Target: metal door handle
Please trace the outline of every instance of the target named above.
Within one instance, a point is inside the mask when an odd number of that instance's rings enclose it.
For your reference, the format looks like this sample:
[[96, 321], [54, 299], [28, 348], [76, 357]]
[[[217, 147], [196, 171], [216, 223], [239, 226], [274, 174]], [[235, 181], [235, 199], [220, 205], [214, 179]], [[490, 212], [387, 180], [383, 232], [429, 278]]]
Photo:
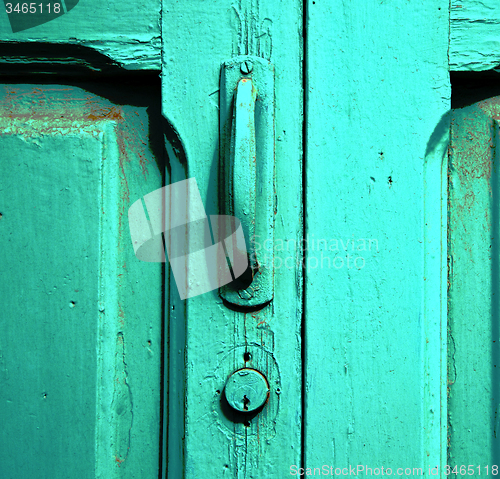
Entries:
[[232, 305], [255, 307], [264, 305], [271, 301], [274, 295], [274, 226], [275, 204], [274, 173], [274, 70], [272, 64], [260, 58], [244, 56], [236, 58], [225, 64], [221, 78], [220, 124], [221, 130], [221, 169], [223, 177], [220, 181], [224, 191], [221, 191], [222, 211], [239, 219], [244, 233], [249, 260], [249, 269], [231, 284], [221, 288], [220, 293], [224, 300]]
[[255, 237], [256, 207], [256, 191], [257, 187], [256, 160], [255, 113], [256, 90], [251, 79], [243, 78], [238, 83], [234, 108], [234, 115], [233, 140], [234, 160], [229, 169], [232, 173], [233, 199], [233, 214], [240, 220], [245, 238], [250, 241], [250, 245], [247, 244], [247, 250], [250, 254], [249, 261], [250, 274], [252, 278], [258, 271], [259, 267], [255, 257], [251, 250], [251, 239]]

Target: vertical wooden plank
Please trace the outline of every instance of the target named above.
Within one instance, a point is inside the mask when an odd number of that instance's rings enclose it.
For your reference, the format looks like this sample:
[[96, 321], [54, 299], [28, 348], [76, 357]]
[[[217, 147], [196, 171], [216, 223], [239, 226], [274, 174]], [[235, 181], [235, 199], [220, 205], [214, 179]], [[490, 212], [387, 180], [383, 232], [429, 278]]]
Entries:
[[448, 29], [448, 2], [367, 1], [363, 2], [329, 0], [307, 2], [306, 72], [307, 80], [306, 231], [307, 235], [305, 316], [306, 342], [305, 454], [307, 467], [319, 467], [326, 463], [338, 468], [360, 465], [376, 468], [420, 468], [427, 474], [429, 468], [446, 464], [445, 428], [446, 424], [445, 366], [446, 310], [441, 298], [446, 298], [445, 247], [445, 184], [442, 179], [448, 133], [446, 116], [450, 103], [450, 88], [447, 69]]
[[[169, 478], [214, 476], [237, 477], [280, 477], [291, 464], [299, 464], [301, 449], [301, 354], [300, 350], [301, 284], [300, 251], [302, 204], [302, 118], [301, 35], [302, 21], [301, 2], [243, 0], [236, 2], [221, 1], [213, 2], [163, 2], [163, 30], [170, 33], [164, 36], [163, 111], [172, 126], [172, 153], [185, 168], [185, 177], [195, 177], [208, 214], [218, 214], [219, 138], [219, 81], [222, 64], [237, 55], [253, 55], [273, 62], [275, 70], [276, 192], [275, 238], [281, 240], [280, 260], [275, 263], [275, 296], [271, 304], [259, 311], [234, 311], [224, 306], [216, 290], [181, 302], [172, 297], [175, 308], [171, 313], [170, 355], [176, 361], [178, 381], [169, 385], [179, 394], [185, 390], [185, 399], [171, 396], [169, 442]], [[224, 401], [224, 387], [229, 374], [245, 365], [263, 370], [271, 380], [271, 398], [260, 414], [246, 419], [232, 415]], [[244, 352], [249, 352], [252, 358], [245, 360]], [[186, 314], [178, 314], [182, 306]]]
[[[97, 306], [97, 289], [92, 284], [98, 269], [98, 242], [88, 243], [87, 237], [98, 235], [99, 213], [98, 197], [85, 195], [85, 185], [99, 180], [99, 170], [91, 167], [90, 157], [100, 157], [101, 149], [98, 139], [73, 137], [62, 140], [51, 135], [43, 140], [43, 148], [34, 134], [31, 140], [16, 133], [17, 128], [10, 126], [14, 131], [2, 137], [0, 147], [3, 168], [2, 183], [2, 243], [1, 280], [3, 311], [0, 322], [2, 359], [1, 424], [1, 470], [4, 477], [42, 476], [48, 475], [95, 477], [96, 383], [95, 379], [97, 330], [96, 315], [87, 314]], [[54, 168], [52, 152], [56, 149], [67, 154], [78, 150], [76, 160], [62, 168]]]
[[[99, 95], [82, 88], [52, 85], [2, 85], [0, 92], [0, 158], [4, 169], [0, 183], [0, 238], [3, 255], [0, 264], [2, 308], [0, 319], [0, 372], [2, 383], [0, 394], [0, 463], [4, 477], [78, 477], [127, 478], [157, 475], [159, 462], [162, 299], [161, 265], [141, 262], [135, 258], [125, 218], [129, 201], [161, 186], [161, 153], [156, 157], [155, 126], [149, 122], [148, 113], [154, 118], [154, 106], [147, 112], [146, 107], [159, 99], [159, 92], [136, 96], [130, 88], [118, 89], [93, 84], [85, 88], [99, 91]], [[123, 97], [141, 107], [122, 103]]]
[[486, 467], [498, 464], [500, 451], [499, 434], [499, 383], [498, 379], [499, 341], [498, 267], [499, 261], [498, 232], [499, 213], [498, 180], [498, 153], [500, 106], [500, 97], [494, 97], [454, 111], [452, 121], [449, 175], [449, 200], [450, 208], [449, 231], [449, 269], [450, 273], [449, 312], [449, 463], [452, 467], [463, 464], [474, 465], [474, 474], [486, 474]]

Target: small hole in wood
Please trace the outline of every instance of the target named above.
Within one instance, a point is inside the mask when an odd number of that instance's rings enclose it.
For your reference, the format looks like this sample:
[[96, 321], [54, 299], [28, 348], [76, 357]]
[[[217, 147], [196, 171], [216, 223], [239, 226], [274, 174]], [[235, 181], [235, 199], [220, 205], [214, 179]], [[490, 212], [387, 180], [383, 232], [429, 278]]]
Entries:
[[245, 427], [250, 427], [250, 421], [245, 421], [244, 424]]
[[249, 352], [245, 352], [243, 356], [245, 362], [246, 362], [250, 361], [252, 357], [250, 353]]

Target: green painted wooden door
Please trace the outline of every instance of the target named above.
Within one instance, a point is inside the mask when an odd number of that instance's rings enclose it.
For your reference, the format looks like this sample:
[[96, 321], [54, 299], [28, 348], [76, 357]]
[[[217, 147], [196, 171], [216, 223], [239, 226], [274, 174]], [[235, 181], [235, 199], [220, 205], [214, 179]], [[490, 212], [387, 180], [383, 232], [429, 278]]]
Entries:
[[[221, 1], [107, 2], [82, 1], [59, 17], [29, 29], [12, 31], [8, 15], [0, 15], [0, 163], [1, 318], [0, 329], [1, 424], [0, 477], [178, 478], [219, 477], [251, 478], [326, 475], [447, 475], [446, 465], [491, 468], [498, 462], [495, 415], [498, 393], [495, 347], [494, 303], [496, 259], [485, 261], [477, 284], [467, 263], [479, 240], [485, 243], [473, 260], [480, 262], [495, 221], [481, 223], [474, 211], [460, 207], [472, 185], [454, 173], [454, 164], [467, 159], [448, 157], [451, 118], [451, 99], [450, 70], [487, 70], [498, 63], [498, 50], [489, 40], [498, 21], [496, 10], [474, 0], [426, 1]], [[207, 215], [221, 214], [220, 116], [225, 64], [235, 58], [256, 63], [269, 62], [274, 72], [272, 101], [275, 173], [272, 229], [275, 248], [255, 243], [253, 247], [274, 257], [272, 302], [257, 307], [233, 306], [223, 301], [217, 290], [182, 300], [168, 264], [140, 261], [134, 254], [126, 215], [130, 205], [163, 186], [195, 177]], [[269, 400], [259, 413], [236, 413], [227, 402], [225, 386], [231, 374], [241, 368], [257, 369], [268, 379]], [[481, 123], [456, 120], [460, 137], [487, 136]], [[461, 228], [470, 224], [479, 229], [477, 241], [463, 235]], [[473, 333], [465, 319], [470, 301], [480, 304], [472, 314]], [[469, 402], [478, 403], [476, 425], [470, 424]], [[487, 204], [490, 187], [478, 183], [480, 200]], [[475, 369], [472, 354], [478, 357], [482, 378], [471, 382]], [[259, 81], [245, 62], [240, 75]]]

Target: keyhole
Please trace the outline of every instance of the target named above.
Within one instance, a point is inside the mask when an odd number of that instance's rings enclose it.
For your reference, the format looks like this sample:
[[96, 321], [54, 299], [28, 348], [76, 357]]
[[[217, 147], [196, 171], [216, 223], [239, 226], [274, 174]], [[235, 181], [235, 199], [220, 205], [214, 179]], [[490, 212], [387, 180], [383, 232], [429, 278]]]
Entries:
[[269, 396], [269, 386], [267, 380], [259, 371], [249, 368], [244, 368], [234, 372], [228, 379], [224, 391], [224, 396], [229, 406], [235, 410], [245, 414], [256, 411], [264, 406]]

